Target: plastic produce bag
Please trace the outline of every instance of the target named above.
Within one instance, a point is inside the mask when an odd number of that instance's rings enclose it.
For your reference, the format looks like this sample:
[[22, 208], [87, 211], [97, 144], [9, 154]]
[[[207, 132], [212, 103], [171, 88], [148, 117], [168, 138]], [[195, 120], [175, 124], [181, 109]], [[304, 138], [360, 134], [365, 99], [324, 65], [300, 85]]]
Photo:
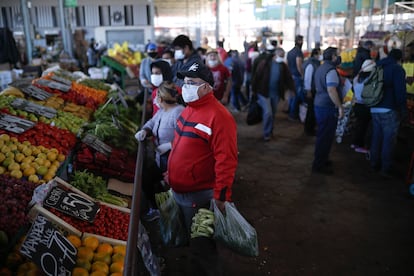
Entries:
[[238, 211], [233, 203], [225, 202], [225, 214], [223, 214], [217, 206], [214, 200], [211, 200], [215, 218], [215, 229], [214, 238], [236, 252], [243, 255], [250, 256], [258, 256], [259, 254], [257, 233], [254, 227], [250, 225], [242, 215]]
[[179, 206], [176, 203], [173, 195], [171, 189], [166, 192], [168, 196], [165, 197], [165, 201], [159, 204], [160, 220], [159, 220], [161, 236], [164, 244], [170, 246], [176, 247], [186, 245], [188, 241], [187, 233], [181, 213]]

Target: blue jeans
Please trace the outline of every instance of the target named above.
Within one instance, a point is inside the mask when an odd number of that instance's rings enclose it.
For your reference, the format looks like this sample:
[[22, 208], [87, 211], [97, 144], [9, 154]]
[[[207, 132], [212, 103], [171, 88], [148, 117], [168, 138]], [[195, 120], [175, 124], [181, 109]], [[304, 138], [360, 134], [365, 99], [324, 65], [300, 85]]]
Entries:
[[279, 99], [278, 97], [270, 97], [266, 98], [260, 94], [256, 94], [258, 95], [258, 103], [261, 107], [262, 108], [263, 128], [263, 132], [264, 138], [268, 138], [272, 136], [273, 134], [273, 126], [275, 115], [277, 111], [277, 107]]
[[289, 100], [289, 116], [292, 118], [298, 118], [299, 110], [299, 104], [304, 101], [305, 96], [304, 93], [304, 87], [303, 78], [301, 77], [296, 76], [292, 76], [294, 81], [295, 87], [295, 96], [291, 97]]
[[233, 85], [231, 89], [231, 93], [230, 97], [232, 106], [236, 109], [239, 110], [240, 110], [240, 104], [243, 105], [243, 106], [247, 104], [247, 101], [241, 91], [241, 87], [237, 85]]
[[398, 132], [400, 121], [398, 113], [395, 111], [391, 111], [384, 113], [371, 113], [373, 125], [370, 152], [370, 159], [371, 167], [375, 169], [379, 169], [388, 174], [392, 166], [394, 149]]
[[317, 126], [316, 141], [315, 145], [314, 158], [312, 168], [314, 170], [320, 169], [325, 166], [327, 161], [329, 160], [329, 156], [332, 145], [335, 138], [336, 129], [338, 120], [337, 115], [337, 111], [335, 107], [322, 107], [314, 106], [315, 115]]

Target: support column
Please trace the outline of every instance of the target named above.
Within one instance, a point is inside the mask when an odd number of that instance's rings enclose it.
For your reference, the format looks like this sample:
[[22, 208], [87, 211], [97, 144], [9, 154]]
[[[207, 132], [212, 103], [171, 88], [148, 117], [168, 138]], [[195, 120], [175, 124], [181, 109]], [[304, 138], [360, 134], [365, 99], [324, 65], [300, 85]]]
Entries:
[[20, 2], [22, 11], [25, 37], [26, 51], [28, 64], [31, 64], [32, 60], [32, 50], [33, 52], [32, 43], [32, 39], [31, 35], [32, 33], [30, 30], [30, 24], [31, 24], [29, 15], [28, 6], [27, 0], [21, 0]]

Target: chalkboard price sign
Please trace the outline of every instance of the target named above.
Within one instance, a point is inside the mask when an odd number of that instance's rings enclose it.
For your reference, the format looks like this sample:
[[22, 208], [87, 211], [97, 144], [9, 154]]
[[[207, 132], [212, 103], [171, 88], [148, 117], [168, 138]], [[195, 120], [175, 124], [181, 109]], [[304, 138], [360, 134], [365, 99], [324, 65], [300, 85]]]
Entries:
[[61, 188], [54, 186], [44, 201], [44, 205], [49, 207], [54, 208], [62, 212], [75, 217], [86, 221], [93, 222], [96, 215], [99, 210], [99, 205], [96, 203], [76, 193], [68, 192]]
[[43, 216], [39, 214], [33, 223], [20, 249], [20, 252], [37, 264], [40, 269], [42, 269], [45, 274], [49, 276], [66, 276], [70, 275], [76, 263], [77, 249], [58, 231], [54, 227], [52, 223]]

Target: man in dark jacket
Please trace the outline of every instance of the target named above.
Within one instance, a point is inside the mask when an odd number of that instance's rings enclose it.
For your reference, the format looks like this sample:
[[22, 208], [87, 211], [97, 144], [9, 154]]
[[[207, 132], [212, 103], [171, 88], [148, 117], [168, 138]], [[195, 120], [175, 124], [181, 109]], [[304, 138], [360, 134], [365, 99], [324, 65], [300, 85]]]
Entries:
[[180, 71], [185, 71], [189, 69], [192, 64], [197, 63], [203, 63], [203, 62], [200, 56], [196, 51], [193, 46], [193, 44], [189, 37], [185, 35], [179, 35], [173, 40], [172, 44], [175, 50], [174, 55], [174, 59], [177, 61], [173, 64], [172, 69], [174, 78], [173, 81], [181, 88], [184, 83], [182, 79], [177, 78], [177, 73]]
[[402, 59], [402, 51], [398, 49], [392, 49], [387, 57], [379, 61], [377, 65], [383, 67], [384, 78], [384, 82], [383, 86], [384, 92], [382, 100], [375, 106], [371, 108], [371, 113], [373, 125], [373, 129], [370, 152], [370, 158], [371, 168], [375, 171], [380, 171], [381, 175], [386, 178], [392, 177], [391, 172], [393, 161], [393, 157], [399, 126], [402, 118], [407, 112], [406, 93], [406, 79], [405, 72], [400, 63]]

